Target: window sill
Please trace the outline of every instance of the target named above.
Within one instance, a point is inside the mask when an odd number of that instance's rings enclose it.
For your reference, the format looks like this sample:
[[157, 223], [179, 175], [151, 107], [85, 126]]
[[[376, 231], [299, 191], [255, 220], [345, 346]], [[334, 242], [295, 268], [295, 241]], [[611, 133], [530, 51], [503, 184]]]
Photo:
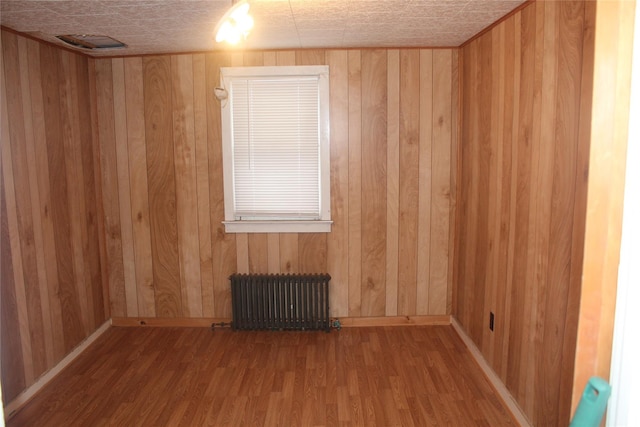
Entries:
[[331, 226], [334, 221], [326, 220], [317, 220], [309, 221], [291, 220], [253, 221], [246, 220], [242, 221], [223, 221], [226, 233], [326, 233], [331, 232]]

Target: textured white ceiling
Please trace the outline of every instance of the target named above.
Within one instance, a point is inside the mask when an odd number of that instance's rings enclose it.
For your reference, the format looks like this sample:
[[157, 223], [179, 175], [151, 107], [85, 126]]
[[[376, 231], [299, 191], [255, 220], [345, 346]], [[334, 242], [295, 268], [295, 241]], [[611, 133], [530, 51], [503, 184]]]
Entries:
[[[527, 0], [249, 0], [256, 27], [239, 48], [244, 49], [334, 48], [387, 47], [415, 47], [458, 46]], [[126, 50], [84, 51], [91, 55], [134, 55], [155, 53], [211, 51], [229, 48], [215, 42], [213, 33], [217, 22], [232, 4], [232, 0], [0, 0], [0, 21], [3, 26], [60, 44], [53, 36], [61, 34], [94, 34], [107, 35], [128, 44]]]

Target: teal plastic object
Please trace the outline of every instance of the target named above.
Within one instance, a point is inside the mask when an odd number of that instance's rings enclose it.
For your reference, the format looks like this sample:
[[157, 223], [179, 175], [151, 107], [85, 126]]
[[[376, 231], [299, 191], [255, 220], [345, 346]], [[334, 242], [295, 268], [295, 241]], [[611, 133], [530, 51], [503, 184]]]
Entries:
[[599, 377], [591, 377], [586, 386], [573, 418], [569, 427], [598, 427], [604, 415], [611, 392], [611, 387], [607, 381]]

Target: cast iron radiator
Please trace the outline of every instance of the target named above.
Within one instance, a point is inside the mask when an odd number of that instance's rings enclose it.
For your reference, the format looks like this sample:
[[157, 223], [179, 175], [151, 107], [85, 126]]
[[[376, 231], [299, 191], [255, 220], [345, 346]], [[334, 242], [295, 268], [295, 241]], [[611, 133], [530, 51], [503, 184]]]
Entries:
[[292, 275], [268, 274], [234, 274], [230, 276], [233, 314], [232, 328], [239, 330], [319, 330], [330, 331], [329, 307], [329, 282], [331, 277], [327, 274], [298, 274]]

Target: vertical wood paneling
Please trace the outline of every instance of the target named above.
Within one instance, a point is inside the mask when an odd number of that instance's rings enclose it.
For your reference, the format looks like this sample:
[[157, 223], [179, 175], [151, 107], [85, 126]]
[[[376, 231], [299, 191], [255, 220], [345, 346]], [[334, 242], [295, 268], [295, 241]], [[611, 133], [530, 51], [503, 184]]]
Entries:
[[[15, 66], [19, 66], [19, 73], [26, 83], [13, 88], [13, 90], [21, 91], [24, 129], [24, 139], [18, 142], [25, 147], [18, 153], [14, 149], [12, 153], [25, 156], [25, 159], [14, 160], [14, 174], [16, 181], [23, 182], [26, 177], [22, 171], [23, 176], [19, 176], [20, 170], [24, 168], [22, 161], [26, 161], [26, 166], [28, 175], [29, 191], [20, 196], [16, 195], [16, 201], [25, 201], [24, 197], [30, 197], [31, 215], [26, 212], [17, 211], [19, 216], [27, 215], [26, 219], [32, 220], [31, 225], [32, 229], [27, 231], [32, 235], [27, 240], [27, 244], [32, 250], [26, 250], [23, 245], [23, 256], [28, 253], [34, 256], [38, 266], [32, 265], [27, 267], [32, 269], [31, 274], [25, 276], [25, 280], [32, 280], [37, 277], [37, 284], [25, 282], [26, 290], [26, 296], [29, 301], [29, 312], [33, 311], [36, 318], [31, 315], [29, 328], [36, 336], [31, 338], [44, 338], [44, 346], [40, 345], [40, 350], [34, 355], [41, 366], [45, 362], [42, 357], [46, 352], [46, 363], [51, 365], [53, 357], [53, 349], [51, 325], [45, 320], [50, 316], [47, 284], [45, 274], [41, 214], [39, 207], [39, 200], [37, 173], [35, 169], [35, 160], [33, 112], [30, 89], [27, 82], [29, 74], [26, 44], [26, 39], [17, 38], [19, 60], [15, 62]], [[10, 126], [12, 128], [17, 128], [21, 125], [18, 117], [14, 117]], [[14, 141], [17, 135], [13, 134], [9, 137]], [[37, 288], [29, 290], [29, 286], [37, 286]], [[12, 103], [12, 99], [8, 99], [8, 103]], [[21, 234], [25, 234], [26, 230], [22, 230]], [[34, 324], [43, 321], [41, 325]]]
[[[418, 181], [417, 202], [418, 212], [424, 213], [418, 216], [416, 238], [417, 242], [416, 263], [416, 301], [430, 301], [429, 294], [430, 281], [431, 217], [433, 213], [431, 208], [432, 202], [432, 181], [433, 177], [432, 158], [433, 143], [432, 138], [434, 128], [433, 123], [434, 110], [436, 102], [434, 98], [434, 78], [437, 72], [434, 68], [433, 56], [435, 52], [431, 50], [420, 50], [419, 113], [419, 121], [420, 135], [418, 155]], [[416, 304], [416, 314], [423, 315], [429, 313], [429, 304]], [[445, 142], [449, 145], [449, 141]]]
[[327, 236], [323, 233], [300, 233], [298, 237], [298, 264], [299, 272], [306, 273], [314, 273], [327, 271]]
[[535, 57], [535, 8], [530, 7], [523, 10], [521, 17], [521, 60], [519, 98], [520, 105], [518, 123], [517, 165], [516, 186], [515, 222], [513, 230], [515, 237], [513, 263], [513, 286], [511, 290], [511, 304], [507, 377], [505, 382], [509, 389], [516, 391], [517, 398], [522, 400], [522, 388], [526, 382], [520, 374], [527, 348], [523, 348], [522, 342], [527, 336], [525, 329], [526, 319], [524, 313], [526, 297], [526, 289], [525, 284], [530, 273], [527, 269], [528, 265], [529, 229], [530, 197], [531, 187], [530, 178], [532, 166], [532, 155], [533, 110], [534, 86], [533, 74]]
[[280, 237], [279, 233], [268, 233], [267, 236], [267, 272], [271, 274], [276, 274], [281, 271], [280, 266]]
[[362, 121], [361, 191], [362, 267], [361, 309], [363, 316], [384, 316], [386, 297], [385, 293], [386, 231], [386, 192], [379, 189], [386, 184], [386, 138], [387, 134], [386, 123], [387, 109], [386, 91], [387, 77], [386, 79], [387, 57], [385, 50], [367, 50], [362, 52], [362, 116], [367, 119]]
[[[490, 260], [486, 269], [485, 282], [489, 284], [495, 283], [495, 286], [489, 286], [489, 291], [484, 293], [484, 318], [488, 317], [490, 312], [497, 309], [496, 299], [497, 295], [496, 289], [499, 285], [496, 281], [498, 256], [491, 255], [499, 250], [500, 240], [498, 233], [500, 216], [495, 213], [501, 204], [500, 180], [503, 161], [502, 154], [502, 143], [492, 149], [490, 160], [490, 180], [488, 184], [488, 237], [490, 241], [488, 259]], [[504, 95], [501, 91], [504, 79], [500, 74], [501, 49], [503, 48], [500, 42], [500, 31], [492, 32], [491, 55], [491, 94], [490, 131], [498, 140], [502, 140], [500, 121], [500, 109], [504, 103], [498, 101], [503, 99]], [[483, 328], [483, 337], [482, 341], [487, 359], [492, 360], [495, 346], [494, 339], [495, 335], [487, 328]]]
[[420, 131], [420, 91], [415, 88], [419, 88], [420, 76], [420, 50], [400, 50], [400, 163], [401, 167], [399, 178], [400, 185], [399, 200], [399, 268], [398, 291], [398, 315], [415, 315], [417, 307], [417, 245], [419, 178]]
[[400, 130], [399, 117], [400, 91], [400, 61], [399, 50], [389, 50], [387, 61], [387, 148], [386, 191], [387, 195], [386, 234], [386, 276], [385, 280], [386, 292], [385, 315], [390, 316], [398, 315], [398, 271], [399, 237], [398, 233], [399, 225], [399, 178], [400, 170], [399, 147], [399, 134]]
[[330, 72], [330, 97], [331, 101], [330, 110], [331, 136], [331, 170], [332, 218], [333, 222], [332, 231], [327, 237], [327, 271], [331, 276], [333, 285], [330, 295], [330, 305], [335, 316], [348, 316], [348, 282], [349, 260], [344, 254], [348, 252], [348, 234], [349, 200], [348, 196], [349, 182], [349, 158], [342, 153], [348, 153], [348, 116], [343, 113], [348, 110], [348, 52], [344, 50], [336, 50], [325, 53]]
[[[165, 316], [158, 312], [162, 299], [171, 297], [172, 316], [230, 317], [229, 275], [234, 272], [329, 272], [333, 278], [331, 309], [335, 316], [433, 315], [446, 313], [449, 284], [449, 220], [451, 209], [451, 173], [454, 107], [454, 51], [383, 50], [334, 51], [317, 50], [179, 55], [124, 59], [124, 84], [107, 90], [125, 92], [112, 97], [112, 111], [127, 110], [127, 131], [129, 164], [136, 278], [154, 268], [153, 286], [136, 284], [139, 311], [147, 316]], [[211, 94], [219, 82], [219, 69], [223, 66], [258, 66], [266, 63], [281, 65], [330, 65], [331, 171], [333, 229], [331, 233], [225, 234], [223, 224], [223, 210], [220, 104]], [[160, 268], [174, 274], [172, 281], [158, 282]], [[147, 177], [136, 176], [137, 169], [148, 170]], [[149, 215], [150, 233], [145, 237], [145, 222]], [[144, 111], [144, 128], [135, 119]], [[165, 231], [159, 243], [155, 241], [161, 227]], [[104, 182], [118, 169], [103, 173]], [[171, 116], [170, 127], [159, 118]], [[177, 256], [180, 275], [175, 277]], [[164, 198], [169, 203], [153, 206]], [[126, 294], [120, 304], [129, 304]], [[149, 300], [156, 306], [148, 310]]]
[[324, 65], [326, 61], [325, 56], [325, 51], [320, 49], [307, 49], [303, 50], [295, 51], [296, 65]]
[[83, 218], [87, 217], [84, 194], [84, 166], [82, 160], [82, 143], [83, 139], [80, 133], [80, 105], [77, 98], [77, 91], [81, 89], [78, 83], [76, 62], [81, 57], [67, 52], [60, 52], [59, 73], [66, 78], [60, 86], [60, 101], [68, 190], [68, 206], [71, 225], [72, 252], [75, 275], [74, 285], [76, 289], [73, 293], [79, 301], [74, 301], [80, 312], [84, 337], [92, 330], [93, 305], [80, 304], [80, 301], [92, 300], [91, 294], [92, 289], [86, 285], [90, 279], [89, 265], [85, 261], [85, 251], [86, 229], [83, 225]]
[[[40, 199], [38, 205], [43, 236], [43, 247], [45, 262], [46, 283], [48, 290], [50, 318], [54, 360], [59, 360], [65, 355], [64, 336], [60, 300], [54, 291], [58, 286], [58, 277], [54, 231], [54, 225], [50, 209], [51, 205], [51, 195], [49, 179], [49, 168], [47, 150], [47, 130], [45, 124], [42, 79], [41, 73], [37, 72], [40, 68], [40, 44], [30, 39], [27, 43], [29, 67], [33, 71], [28, 74], [31, 97], [32, 123], [33, 128], [35, 159], [33, 164], [36, 169], [38, 194]], [[97, 279], [97, 286], [102, 287], [102, 281]]]
[[[484, 320], [486, 311], [484, 303], [487, 280], [486, 276], [488, 268], [489, 251], [493, 251], [493, 244], [489, 242], [491, 222], [489, 208], [493, 203], [478, 203], [475, 215], [476, 227], [474, 263], [469, 266], [473, 269], [472, 277], [474, 277], [474, 297], [470, 309], [471, 317]], [[494, 198], [495, 189], [490, 188], [491, 177], [496, 173], [491, 169], [491, 158], [495, 155], [491, 146], [491, 110], [490, 104], [476, 110], [478, 115], [475, 127], [477, 133], [475, 137], [477, 142], [474, 165], [476, 172], [474, 185], [481, 194], [476, 200], [480, 201]], [[479, 53], [476, 58], [478, 70], [478, 79], [477, 92], [479, 99], [490, 100], [492, 92], [491, 65], [492, 54], [490, 38], [482, 38], [478, 40]], [[470, 328], [470, 336], [480, 341], [486, 322], [474, 322]]]
[[[38, 281], [38, 290], [40, 298], [44, 346], [47, 365], [51, 365], [54, 361], [51, 323], [46, 320], [50, 318], [50, 305], [46, 274], [41, 212], [39, 204], [39, 194], [36, 164], [35, 144], [34, 140], [36, 131], [34, 126], [33, 109], [34, 103], [31, 98], [31, 91], [29, 85], [21, 85], [21, 93], [23, 105], [25, 140], [25, 149], [28, 173], [30, 200], [31, 204], [33, 221], [33, 237], [37, 266], [36, 272]], [[22, 38], [18, 38], [18, 47], [20, 76], [29, 76], [27, 40]]]
[[269, 260], [268, 247], [268, 234], [264, 233], [248, 234], [249, 272], [255, 273], [268, 271]]
[[238, 233], [236, 236], [236, 250], [237, 268], [237, 272], [243, 274], [250, 273], [249, 244], [249, 237], [247, 233]]
[[[528, 273], [524, 287], [525, 294], [524, 305], [524, 329], [531, 332], [523, 335], [523, 345], [522, 364], [519, 376], [524, 379], [520, 384], [519, 392], [525, 402], [525, 411], [532, 413], [534, 409], [534, 388], [526, 386], [534, 381], [535, 369], [535, 351], [537, 336], [536, 317], [539, 309], [538, 302], [538, 286], [542, 281], [543, 277], [546, 273], [540, 253], [540, 247], [544, 245], [545, 236], [541, 230], [548, 219], [545, 200], [545, 169], [548, 165], [545, 156], [547, 152], [546, 145], [544, 141], [546, 126], [533, 125], [531, 136], [531, 168], [529, 182], [534, 190], [529, 193], [529, 222], [528, 237], [529, 245], [527, 255], [527, 267]], [[545, 89], [549, 90], [547, 73], [548, 69], [549, 55], [544, 55], [545, 49], [544, 41], [545, 29], [545, 7], [542, 3], [535, 6], [535, 51], [534, 56], [536, 60], [532, 69], [534, 86], [533, 109], [533, 115], [532, 120], [534, 124], [542, 123], [544, 98], [548, 97]], [[542, 185], [538, 192], [538, 185]]]
[[276, 53], [276, 64], [280, 66], [291, 65], [295, 65], [296, 57], [296, 52], [294, 51], [279, 51], [277, 52]]
[[[503, 180], [503, 187], [509, 186], [509, 209], [507, 214], [503, 209], [505, 224], [508, 220], [508, 231], [506, 255], [507, 267], [503, 273], [505, 278], [504, 292], [501, 296], [504, 300], [504, 316], [498, 318], [498, 335], [502, 340], [501, 352], [498, 357], [499, 361], [497, 366], [501, 366], [499, 371], [503, 379], [507, 378], [507, 373], [509, 366], [509, 359], [511, 328], [511, 316], [506, 314], [511, 312], [514, 303], [512, 295], [514, 280], [515, 234], [517, 208], [518, 174], [518, 153], [520, 105], [521, 47], [521, 14], [516, 14], [513, 20], [507, 20], [505, 24], [507, 33], [506, 38], [507, 54], [514, 52], [509, 62], [513, 67], [507, 67], [505, 75], [513, 75], [513, 82], [507, 82], [505, 113], [505, 124], [508, 131], [504, 133], [505, 139], [503, 143], [505, 153], [511, 151], [510, 165], [511, 169], [511, 174]], [[512, 105], [512, 112], [506, 109]], [[513, 94], [512, 98], [508, 96], [511, 92]]]
[[97, 72], [95, 60], [90, 59], [88, 63], [88, 94], [90, 106], [89, 117], [90, 116], [93, 159], [92, 163], [94, 172], [94, 181], [93, 190], [96, 195], [96, 226], [98, 234], [97, 242], [99, 255], [99, 262], [101, 266], [100, 272], [102, 295], [96, 292], [94, 302], [94, 313], [96, 316], [96, 322], [100, 322], [99, 316], [104, 316], [111, 317], [111, 311], [110, 307], [111, 299], [109, 293], [109, 272], [107, 268], [108, 262], [106, 236], [106, 231], [102, 190], [103, 186], [102, 181], [100, 150], [100, 143], [98, 117], [98, 111]]
[[200, 263], [202, 310], [202, 316], [213, 317], [214, 311], [213, 270], [210, 207], [209, 174], [209, 164], [207, 118], [206, 65], [205, 55], [200, 54], [193, 57], [194, 126], [197, 191], [199, 247]]
[[[456, 220], [458, 233], [456, 237], [455, 254], [457, 264], [455, 268], [457, 278], [456, 283], [466, 283], [470, 275], [467, 270], [475, 253], [473, 249], [475, 233], [471, 232], [474, 228], [472, 224], [476, 217], [471, 210], [477, 208], [471, 197], [478, 192], [473, 190], [473, 182], [472, 177], [473, 173], [472, 150], [475, 146], [472, 142], [472, 138], [478, 133], [472, 131], [475, 124], [475, 115], [471, 113], [472, 102], [461, 102], [461, 137], [458, 169], [460, 170], [460, 183], [457, 198], [457, 205]], [[477, 69], [475, 62], [475, 48], [468, 48], [461, 51], [462, 74], [461, 79], [462, 96], [472, 98], [477, 97], [474, 74]], [[455, 286], [455, 292], [456, 298], [453, 312], [461, 324], [468, 324], [470, 316], [468, 310], [473, 293], [473, 286]], [[475, 46], [477, 42], [473, 41], [470, 45]]]
[[268, 270], [268, 243], [267, 234], [263, 233], [248, 234], [248, 266], [249, 264], [248, 272], [253, 273], [263, 273]]
[[180, 268], [176, 216], [176, 188], [172, 118], [171, 57], [147, 57], [143, 59], [145, 110], [145, 134], [146, 138], [151, 234], [155, 293], [156, 299], [156, 315], [160, 317], [178, 317], [183, 315], [182, 296], [180, 281]]
[[282, 233], [279, 238], [280, 246], [280, 268], [282, 273], [295, 273], [299, 272], [298, 253], [298, 233]]
[[453, 126], [452, 113], [454, 105], [452, 101], [452, 88], [455, 82], [452, 78], [452, 70], [453, 56], [451, 50], [434, 50], [433, 55], [433, 127], [431, 165], [430, 169], [432, 177], [431, 202], [430, 206], [420, 210], [421, 213], [429, 209], [430, 214], [430, 241], [429, 260], [424, 261], [430, 263], [428, 283], [429, 290], [428, 297], [428, 309], [425, 314], [447, 314], [449, 252], [448, 246], [450, 230], [449, 225], [449, 209], [451, 194], [451, 151]]
[[[16, 307], [17, 315], [16, 335], [20, 337], [20, 349], [23, 359], [23, 375], [27, 384], [32, 384], [35, 378], [32, 356], [33, 352], [29, 332], [29, 326], [27, 299], [24, 288], [23, 264], [20, 249], [20, 237], [18, 233], [18, 225], [13, 174], [11, 150], [8, 143], [2, 145], [2, 166], [4, 190], [4, 199], [7, 211], [8, 234], [2, 239], [10, 242], [10, 252], [12, 256], [13, 279], [3, 283], [4, 286], [13, 286], [7, 292], [20, 304]], [[8, 137], [5, 141], [9, 141]]]
[[460, 76], [460, 72], [462, 61], [462, 57], [459, 49], [452, 51], [451, 68], [451, 143], [449, 149], [450, 168], [449, 181], [449, 243], [448, 247], [449, 277], [449, 284], [447, 294], [447, 304], [446, 313], [452, 313], [455, 299], [455, 288], [452, 284], [456, 282], [456, 254], [454, 250], [457, 232], [456, 221], [458, 203], [460, 172], [458, 166], [460, 163], [460, 120], [462, 109], [460, 98], [461, 90], [462, 86]]
[[113, 104], [113, 82], [111, 61], [95, 61], [97, 111], [99, 116], [98, 127], [102, 189], [103, 211], [106, 239], [107, 265], [111, 315], [116, 316], [126, 316], [126, 308], [120, 223], [119, 196], [117, 188], [117, 172]]
[[[575, 317], [576, 305], [569, 302], [573, 286], [579, 285], [570, 268], [583, 254], [573, 248], [576, 237], [584, 233], [584, 228], [575, 226], [576, 194], [584, 190], [584, 182], [577, 181], [579, 152], [588, 148], [588, 139], [579, 137], [580, 103], [583, 95], [582, 76], [590, 70], [583, 60], [584, 2], [534, 2], [462, 48], [463, 114], [461, 121], [461, 188], [456, 221], [456, 306], [454, 314], [516, 399], [534, 425], [566, 425], [570, 418], [566, 396], [572, 386], [562, 379], [564, 371], [573, 369], [574, 344], [566, 344], [567, 339], [575, 342], [575, 322], [566, 322]], [[487, 328], [488, 312], [495, 313], [494, 332]]]
[[[581, 82], [580, 74], [583, 19], [583, 10], [580, 4], [571, 3], [557, 5], [556, 14], [556, 22], [564, 22], [556, 27], [559, 35], [556, 43], [557, 58], [556, 69], [557, 93], [554, 110], [556, 117], [556, 127], [555, 142], [552, 147], [554, 162], [552, 173], [553, 177], [551, 195], [549, 234], [560, 243], [550, 246], [548, 254], [548, 280], [550, 288], [543, 301], [550, 313], [567, 313], [569, 300], [569, 286], [557, 286], [570, 282], [570, 272], [572, 237], [572, 219], [575, 202], [575, 176], [570, 173], [577, 170], [577, 150], [570, 144], [564, 144], [563, 141], [576, 141], [578, 136], [578, 125]], [[551, 353], [544, 352], [541, 362], [546, 368], [545, 382], [553, 385], [555, 392], [551, 391], [543, 403], [548, 408], [560, 401], [561, 377], [553, 375], [562, 370], [562, 351]], [[557, 328], [545, 325], [542, 347], [563, 349], [566, 325], [563, 321]], [[566, 418], [566, 408], [565, 415], [560, 414], [560, 419]]]
[[[139, 315], [138, 292], [138, 287], [136, 279], [135, 262], [129, 262], [134, 259], [134, 245], [131, 198], [128, 144], [128, 125], [126, 108], [114, 108], [115, 147], [116, 153], [117, 180], [118, 196], [120, 210], [119, 214], [121, 230], [124, 284], [127, 316], [135, 316]], [[112, 60], [113, 99], [114, 105], [126, 105], [124, 60], [120, 58]], [[135, 129], [135, 125], [131, 126]]]
[[145, 135], [143, 78], [143, 67], [141, 58], [125, 58], [124, 62], [125, 98], [127, 129], [128, 166], [130, 178], [131, 208], [132, 228], [134, 244], [133, 248], [135, 265], [137, 292], [138, 311], [140, 316], [155, 316], [155, 295], [153, 277], [153, 262], [150, 232], [149, 205]]
[[[7, 86], [15, 82], [9, 80], [8, 85], [4, 66], [6, 62], [5, 48], [7, 44], [7, 34], [2, 32], [2, 53], [0, 60], [3, 66], [0, 70], [1, 122], [1, 130], [2, 142], [0, 154], [2, 177], [2, 188], [0, 197], [1, 229], [3, 233], [0, 243], [2, 250], [1, 269], [0, 273], [2, 290], [2, 341], [2, 360], [7, 359], [9, 365], [6, 369], [2, 363], [3, 399], [8, 399], [3, 395], [14, 396], [18, 395], [24, 386], [31, 384], [34, 380], [31, 343], [29, 337], [24, 335], [29, 334], [22, 270], [22, 258], [20, 254], [20, 246], [16, 214], [15, 187], [11, 157], [11, 146], [9, 142], [11, 138], [7, 91]], [[16, 372], [8, 371], [9, 366], [16, 368]], [[16, 58], [7, 58], [13, 62]], [[5, 346], [11, 342], [12, 347]], [[16, 350], [10, 352], [11, 347]]]
[[362, 227], [361, 223], [362, 213], [362, 169], [361, 165], [362, 145], [361, 139], [362, 135], [361, 74], [361, 52], [356, 50], [348, 50], [348, 102], [349, 140], [348, 144], [349, 172], [349, 228], [348, 232], [349, 284], [348, 298], [349, 316], [356, 317], [361, 316], [362, 241]]
[[193, 61], [191, 55], [178, 55], [171, 58], [173, 134], [174, 148], [176, 199], [176, 215], [178, 238], [178, 246], [180, 269], [180, 286], [182, 293], [182, 309], [184, 317], [202, 317], [202, 288], [200, 272], [199, 233], [198, 219], [196, 159], [194, 105]]
[[97, 202], [93, 169], [94, 141], [90, 116], [89, 63], [86, 58], [53, 48], [2, 30], [2, 64], [0, 68], [2, 92], [2, 135], [0, 152], [2, 177], [0, 224], [1, 238], [0, 292], [2, 300], [2, 381], [4, 403], [8, 402], [33, 383], [36, 378], [55, 365], [75, 346], [105, 320], [104, 309], [96, 310], [96, 301], [102, 304], [102, 268], [97, 241]]
[[[96, 193], [96, 175], [99, 175], [99, 168], [95, 169], [94, 162], [97, 140], [93, 136], [93, 126], [91, 112], [93, 101], [89, 95], [91, 86], [88, 62], [81, 57], [77, 57], [75, 68], [77, 75], [73, 83], [77, 86], [76, 94], [78, 117], [78, 126], [80, 138], [75, 142], [76, 150], [80, 150], [80, 160], [82, 164], [83, 178], [82, 182], [83, 212], [80, 219], [81, 224], [86, 219], [85, 225], [80, 229], [82, 238], [82, 249], [85, 271], [85, 280], [82, 284], [86, 289], [86, 296], [88, 303], [86, 313], [88, 318], [86, 328], [88, 334], [101, 326], [105, 318], [103, 294], [102, 263], [100, 253], [100, 243], [103, 234], [99, 227], [99, 217], [98, 200], [101, 196]], [[89, 127], [87, 123], [92, 123]]]
[[[25, 118], [24, 109], [31, 105], [24, 105], [21, 93], [21, 84], [15, 85], [8, 84], [5, 89], [7, 104], [16, 107], [9, 110], [9, 131], [11, 150], [5, 161], [5, 168], [11, 173], [16, 184], [23, 183], [24, 188], [15, 188], [14, 195], [18, 235], [26, 237], [20, 239], [20, 255], [22, 259], [22, 269], [23, 283], [17, 291], [20, 295], [23, 291], [26, 304], [26, 316], [22, 324], [28, 328], [28, 334], [26, 338], [30, 339], [32, 373], [37, 377], [44, 371], [46, 365], [40, 296], [40, 289], [38, 284], [36, 251], [34, 239], [34, 230], [29, 187], [29, 177], [27, 164]], [[5, 79], [9, 81], [20, 81], [20, 73], [18, 53], [18, 38], [15, 34], [3, 39]], [[6, 161], [11, 162], [10, 170]]]
[[[212, 251], [214, 310], [214, 316], [225, 317], [230, 317], [231, 313], [230, 302], [230, 290], [228, 276], [237, 270], [236, 245], [236, 235], [224, 233], [224, 227], [222, 223], [224, 219], [224, 199], [222, 175], [222, 147], [220, 141], [221, 130], [220, 113], [220, 104], [214, 97], [209, 95], [206, 99], [207, 115], [207, 147], [209, 155], [209, 190]], [[220, 83], [219, 72], [220, 66], [231, 66], [231, 58], [229, 54], [217, 53], [207, 55], [205, 59], [206, 83], [206, 93], [211, 94]]]
[[276, 66], [277, 64], [277, 53], [274, 51], [267, 51], [263, 52], [263, 65], [266, 66]]
[[[11, 245], [8, 238], [9, 232], [4, 186], [0, 190], [0, 231], [3, 237], [0, 241], [0, 279], [2, 283], [0, 290], [0, 320], [2, 327], [0, 331], [0, 343], [2, 350], [0, 354], [2, 361], [0, 374], [2, 379], [3, 397], [4, 402], [8, 402], [14, 399], [26, 386], [26, 381], [24, 367], [24, 359], [22, 351], [19, 321], [18, 306], [15, 291], [14, 273], [12, 263]], [[3, 104], [3, 118], [2, 123], [3, 129], [8, 129], [8, 121], [4, 119], [6, 110]], [[2, 134], [3, 140], [6, 136]]]
[[[57, 262], [59, 294], [64, 335], [65, 351], [69, 351], [85, 337], [82, 317], [76, 292], [76, 273], [74, 269], [74, 252], [71, 239], [70, 210], [68, 194], [67, 169], [65, 159], [64, 132], [62, 128], [62, 119], [60, 111], [60, 82], [64, 80], [64, 75], [60, 74], [59, 64], [61, 52], [52, 47], [41, 46], [41, 67], [47, 70], [42, 80], [43, 86], [43, 96], [45, 103], [45, 124], [47, 131], [48, 150], [47, 151], [50, 175], [51, 207], [53, 220]], [[114, 236], [114, 241], [119, 242], [120, 236]], [[119, 268], [114, 263], [116, 273]]]
[[[344, 192], [342, 207], [338, 194], [333, 194], [337, 234], [227, 236], [220, 225], [210, 229], [211, 244], [204, 238], [194, 240], [190, 250], [182, 236], [208, 235], [206, 225], [200, 226], [206, 205], [201, 199], [209, 200], [211, 225], [222, 221], [222, 194], [213, 190], [221, 183], [221, 165], [216, 158], [219, 145], [214, 143], [219, 132], [217, 101], [202, 97], [199, 106], [200, 121], [196, 117], [195, 86], [215, 87], [219, 82], [206, 70], [233, 63], [259, 64], [264, 62], [264, 55], [213, 54], [204, 57], [204, 71], [195, 72], [194, 56], [95, 61], [101, 168], [101, 179], [107, 231], [110, 292], [114, 315], [173, 316], [193, 315], [189, 300], [196, 300], [200, 317], [208, 300], [210, 317], [229, 315], [227, 275], [234, 271], [324, 271], [336, 265], [342, 270], [345, 295], [334, 299], [337, 311], [342, 303], [344, 314], [385, 315], [398, 313], [387, 309], [387, 300], [393, 301], [386, 290], [388, 256], [386, 225], [401, 221], [387, 218], [386, 191], [380, 192], [377, 182], [387, 189], [388, 154], [400, 146], [388, 147], [387, 112], [389, 86], [397, 85], [397, 117], [400, 118], [400, 56], [397, 50], [397, 77], [390, 79], [386, 67], [388, 51], [368, 52], [335, 52], [336, 61], [342, 61], [342, 69], [334, 70], [336, 85], [341, 81], [346, 92], [343, 102], [332, 105], [334, 120], [343, 120], [342, 146], [337, 132], [332, 150], [335, 193]], [[270, 59], [280, 63], [318, 64], [328, 61], [326, 52], [318, 50], [305, 52], [278, 52]], [[202, 275], [206, 268], [206, 256], [192, 256], [211, 246], [211, 294], [207, 298], [204, 280], [188, 281], [182, 260], [186, 251], [192, 253], [190, 271]], [[180, 212], [192, 215], [189, 232], [180, 230]], [[355, 250], [361, 257], [352, 270], [351, 259], [343, 254]], [[354, 196], [360, 205], [355, 216], [347, 209]], [[346, 109], [357, 112], [356, 122], [339, 113]], [[352, 272], [362, 270], [355, 286], [351, 285]], [[197, 145], [197, 134], [207, 140], [206, 149]], [[398, 156], [396, 169], [398, 176], [402, 167]], [[361, 146], [363, 133], [366, 137], [365, 150]], [[169, 115], [177, 115], [174, 120], [162, 120]], [[366, 311], [362, 313], [362, 301], [366, 301]], [[340, 155], [351, 150], [352, 157]], [[170, 189], [183, 188], [183, 194]], [[415, 279], [407, 288], [416, 287]], [[355, 151], [352, 141], [359, 141]], [[339, 232], [341, 214], [343, 231]], [[206, 114], [206, 130], [202, 125]]]
[[[535, 240], [536, 260], [535, 282], [533, 286], [535, 300], [532, 306], [536, 312], [532, 319], [537, 317], [544, 318], [552, 313], [547, 313], [549, 293], [554, 300], [565, 291], [567, 282], [552, 276], [549, 266], [550, 255], [558, 255], [567, 264], [569, 260], [556, 250], [571, 244], [571, 238], [561, 240], [562, 235], [550, 235], [552, 192], [554, 186], [565, 189], [573, 193], [573, 184], [554, 174], [554, 152], [560, 130], [556, 122], [556, 100], [559, 95], [557, 76], [559, 55], [557, 42], [558, 26], [556, 19], [557, 3], [545, 3], [539, 14], [544, 22], [543, 47], [545, 53], [542, 66], [541, 122], [545, 124], [540, 133], [540, 150], [536, 184], [537, 202], [536, 233]], [[528, 364], [528, 380], [532, 383], [536, 379], [542, 384], [551, 384], [557, 381], [560, 366], [555, 363], [557, 356], [549, 357], [549, 353], [537, 352]], [[527, 400], [538, 402], [541, 414], [538, 419], [542, 425], [556, 422], [557, 415], [554, 411], [558, 404], [557, 400], [559, 391], [557, 386], [552, 387], [553, 390], [546, 390], [546, 386], [537, 388]], [[541, 346], [544, 341], [544, 337], [552, 327], [536, 322], [533, 337], [535, 347]], [[567, 159], [557, 159], [568, 172], [575, 170], [575, 163]], [[556, 244], [550, 247], [550, 239], [556, 240]], [[569, 151], [576, 150], [567, 143]], [[576, 139], [569, 137], [568, 141]]]
[[461, 127], [459, 121], [461, 114], [462, 107], [460, 101], [461, 86], [460, 72], [462, 61], [462, 57], [459, 49], [452, 51], [452, 62], [451, 113], [452, 129], [450, 151], [449, 223], [450, 227], [449, 233], [448, 252], [448, 287], [446, 313], [452, 313], [455, 302], [455, 287], [457, 271], [456, 266], [456, 254], [454, 250], [456, 240], [457, 230], [456, 223], [457, 207], [459, 203], [457, 199], [460, 175], [460, 151], [459, 144]]

